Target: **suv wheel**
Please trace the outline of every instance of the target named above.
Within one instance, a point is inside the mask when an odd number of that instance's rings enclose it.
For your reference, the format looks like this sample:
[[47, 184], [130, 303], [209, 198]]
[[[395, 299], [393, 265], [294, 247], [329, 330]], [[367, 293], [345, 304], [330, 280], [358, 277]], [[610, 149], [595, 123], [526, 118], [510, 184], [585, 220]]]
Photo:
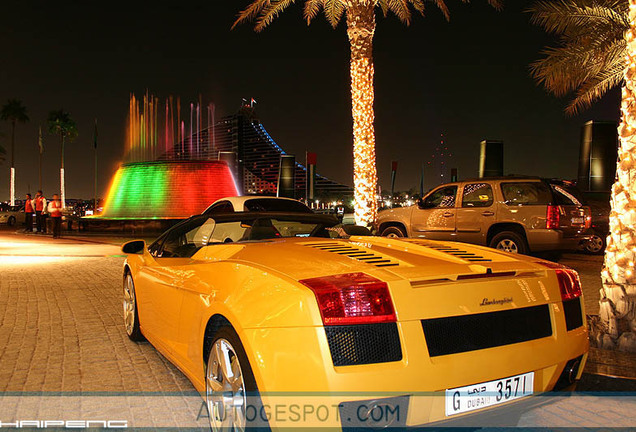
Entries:
[[401, 238], [406, 237], [406, 233], [403, 230], [403, 229], [397, 226], [389, 226], [382, 231], [381, 236], [392, 238]]
[[594, 233], [587, 243], [585, 243], [585, 251], [592, 254], [598, 254], [602, 253], [605, 248], [605, 244], [606, 240], [602, 235], [599, 235], [596, 231]]
[[14, 226], [16, 223], [16, 218], [12, 216], [10, 216], [7, 223], [9, 227], [10, 226]]
[[514, 253], [527, 254], [528, 252], [528, 246], [526, 240], [522, 236], [515, 232], [509, 231], [504, 231], [495, 235], [490, 242], [489, 247], [506, 252]]

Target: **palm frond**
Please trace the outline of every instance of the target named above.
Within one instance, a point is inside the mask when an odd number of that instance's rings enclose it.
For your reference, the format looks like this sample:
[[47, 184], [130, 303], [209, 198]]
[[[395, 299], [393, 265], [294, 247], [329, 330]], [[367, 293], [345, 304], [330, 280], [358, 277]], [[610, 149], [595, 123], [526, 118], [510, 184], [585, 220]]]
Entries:
[[304, 17], [308, 25], [310, 24], [312, 20], [316, 18], [322, 8], [324, 8], [324, 0], [305, 0], [304, 11]]
[[539, 0], [527, 10], [532, 13], [531, 23], [543, 27], [547, 32], [567, 35], [571, 31], [578, 31], [579, 29], [597, 25], [601, 23], [619, 25], [629, 27], [627, 12], [627, 2], [619, 0], [559, 0], [553, 1]]
[[326, 18], [333, 28], [337, 27], [346, 9], [346, 5], [344, 0], [324, 0], [324, 10]]
[[239, 13], [237, 18], [232, 26], [232, 30], [238, 25], [246, 22], [253, 21], [264, 9], [270, 5], [270, 0], [254, 0], [248, 7]]
[[624, 78], [624, 64], [615, 64], [613, 67], [600, 74], [593, 79], [588, 81], [580, 87], [576, 94], [576, 96], [566, 108], [567, 115], [576, 115], [583, 109], [589, 108], [593, 102], [597, 100], [605, 94], [612, 88], [621, 84]]
[[409, 2], [406, 0], [385, 0], [387, 9], [395, 14], [397, 18], [405, 24], [408, 25], [410, 24], [411, 16], [411, 12], [409, 6]]
[[259, 16], [256, 20], [255, 31], [260, 32], [272, 22], [282, 12], [288, 7], [294, 4], [296, 0], [268, 0], [269, 4], [263, 8]]
[[545, 49], [542, 53], [544, 57], [530, 65], [531, 75], [552, 94], [559, 97], [574, 93], [574, 98], [566, 108], [566, 113], [574, 114], [585, 108], [622, 81], [625, 64], [626, 44], [623, 33], [630, 27], [626, 0], [555, 0], [551, 2], [544, 0], [539, 0], [529, 9], [533, 13], [532, 22], [559, 36], [559, 44]]

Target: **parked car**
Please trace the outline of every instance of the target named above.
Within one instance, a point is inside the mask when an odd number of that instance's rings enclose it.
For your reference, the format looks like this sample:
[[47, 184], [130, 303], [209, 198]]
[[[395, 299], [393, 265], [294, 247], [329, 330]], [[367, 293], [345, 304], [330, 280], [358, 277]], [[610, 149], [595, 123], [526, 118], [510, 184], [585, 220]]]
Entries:
[[26, 214], [24, 210], [24, 206], [14, 205], [16, 206], [4, 205], [0, 207], [0, 224], [6, 224], [9, 226], [14, 226], [17, 224], [23, 225], [25, 222], [25, 218]]
[[254, 212], [289, 212], [310, 213], [314, 212], [303, 203], [297, 200], [289, 198], [265, 196], [238, 196], [236, 197], [229, 197], [217, 200], [206, 209], [202, 214], [214, 214], [251, 211]]
[[[172, 227], [148, 247], [143, 240], [127, 242], [121, 250], [128, 255], [123, 268], [123, 297], [125, 330], [132, 341], [147, 340], [177, 366], [205, 398], [212, 430], [242, 430], [262, 420], [265, 428], [303, 428], [303, 421], [337, 429], [348, 426], [347, 415], [334, 415], [326, 422], [315, 422], [315, 417], [286, 417], [294, 408], [275, 398], [289, 395], [297, 408], [303, 396], [309, 395], [314, 403], [327, 395], [339, 412], [367, 412], [365, 426], [380, 426], [369, 421], [369, 411], [401, 404], [400, 421], [410, 420], [412, 425], [462, 418], [465, 414], [492, 410], [507, 402], [505, 409], [536, 393], [571, 388], [582, 373], [588, 352], [588, 336], [578, 275], [574, 270], [535, 258], [506, 254], [494, 249], [452, 242], [343, 235], [334, 216], [296, 213], [246, 213], [197, 215]], [[255, 414], [262, 401], [284, 414], [264, 417]]]
[[530, 177], [502, 177], [473, 179], [441, 185], [427, 194], [414, 206], [393, 209], [380, 212], [377, 223], [377, 232], [383, 236], [394, 237], [418, 237], [439, 240], [451, 240], [487, 246], [509, 252], [526, 254], [530, 252], [561, 250], [576, 250], [590, 238], [591, 210], [545, 179]]
[[599, 254], [603, 253], [606, 245], [607, 236], [609, 235], [609, 215], [611, 210], [610, 203], [611, 192], [584, 192], [582, 194], [585, 199], [586, 204], [590, 206], [592, 213], [592, 228], [593, 232], [591, 237], [584, 247], [586, 251], [593, 254]]

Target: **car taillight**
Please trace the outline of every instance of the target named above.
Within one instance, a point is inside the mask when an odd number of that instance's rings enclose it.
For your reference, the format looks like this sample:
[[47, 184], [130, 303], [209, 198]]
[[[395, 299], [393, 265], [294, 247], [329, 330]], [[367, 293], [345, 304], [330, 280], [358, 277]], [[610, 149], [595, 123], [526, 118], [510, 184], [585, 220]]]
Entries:
[[547, 262], [540, 262], [540, 264], [555, 270], [560, 288], [561, 297], [563, 301], [573, 299], [581, 296], [582, 290], [579, 276], [577, 271], [564, 265], [545, 261]]
[[547, 205], [546, 222], [546, 229], [555, 229], [559, 228], [560, 214], [558, 206], [554, 205]]
[[396, 321], [396, 315], [387, 284], [363, 273], [353, 273], [301, 280], [300, 282], [312, 290], [316, 297], [324, 325], [341, 325], [364, 324]]

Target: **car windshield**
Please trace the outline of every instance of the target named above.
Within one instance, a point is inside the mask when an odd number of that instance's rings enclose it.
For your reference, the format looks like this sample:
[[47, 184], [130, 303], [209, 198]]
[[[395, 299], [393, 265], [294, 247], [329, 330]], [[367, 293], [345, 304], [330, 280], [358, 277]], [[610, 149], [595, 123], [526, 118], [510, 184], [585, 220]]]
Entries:
[[346, 225], [342, 225], [334, 216], [313, 214], [275, 213], [264, 213], [237, 213], [218, 215], [206, 215], [196, 216], [180, 223], [169, 230], [149, 247], [149, 251], [153, 256], [163, 258], [190, 257], [203, 246], [218, 244], [268, 241], [285, 238], [300, 238], [317, 237], [333, 239], [348, 238], [353, 235], [370, 235], [366, 228]]
[[282, 199], [268, 198], [260, 198], [254, 199], [247, 200], [244, 204], [244, 210], [250, 212], [287, 212], [312, 213], [312, 210], [310, 209], [304, 204], [298, 201]]

